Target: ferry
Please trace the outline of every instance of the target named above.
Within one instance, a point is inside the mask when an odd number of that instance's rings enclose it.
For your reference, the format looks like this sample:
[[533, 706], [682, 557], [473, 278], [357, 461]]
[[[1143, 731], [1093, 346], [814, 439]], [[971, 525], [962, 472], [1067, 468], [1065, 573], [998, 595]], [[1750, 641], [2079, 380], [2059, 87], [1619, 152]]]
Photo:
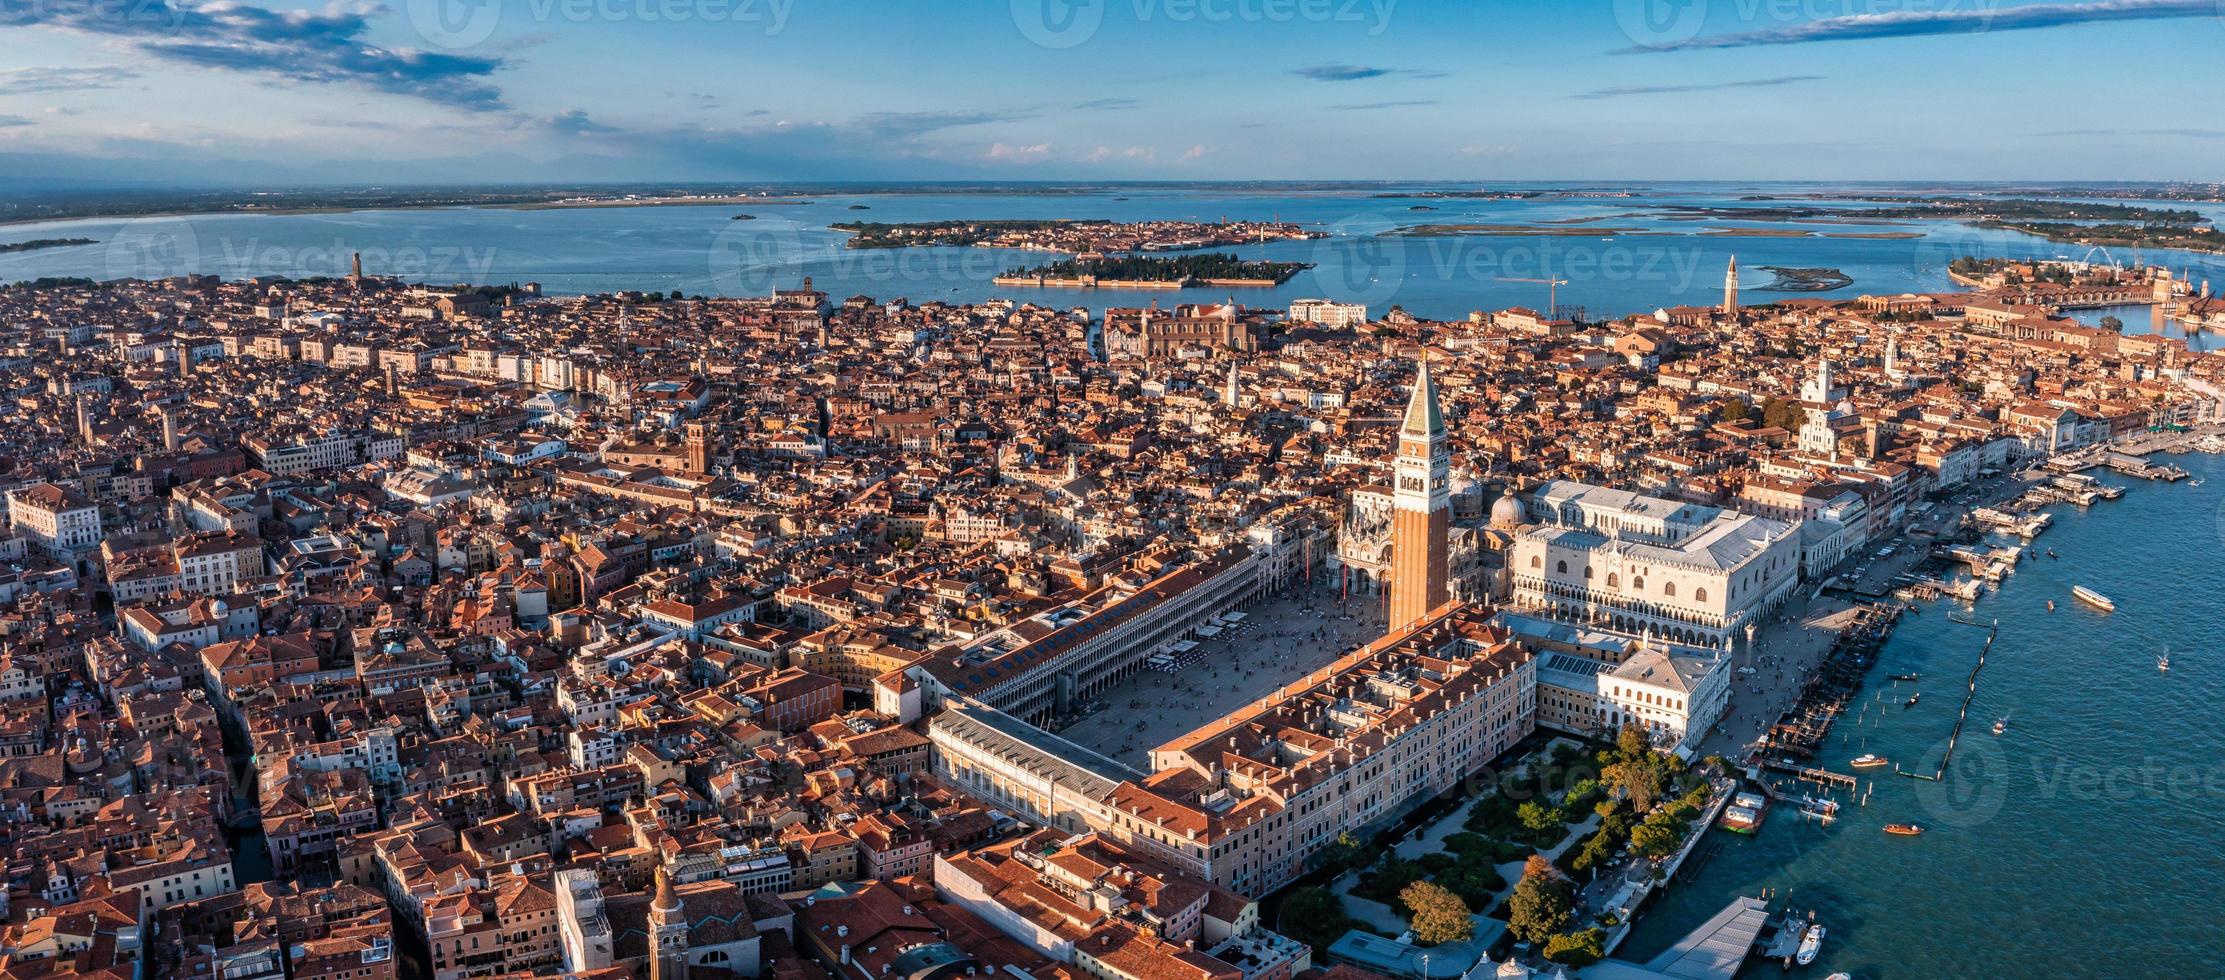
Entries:
[[1866, 768], [1879, 767], [1885, 765], [1889, 762], [1887, 758], [1873, 754], [1867, 753], [1850, 761], [1850, 766], [1857, 768]]
[[1718, 823], [1721, 828], [1733, 832], [1747, 834], [1754, 834], [1762, 822], [1769, 805], [1769, 799], [1761, 794], [1742, 790], [1735, 795], [1731, 804], [1726, 807]]
[[1923, 834], [1926, 830], [1921, 825], [1901, 823], [1891, 823], [1884, 826], [1885, 832], [1892, 835], [1909, 836], [1915, 836]]
[[2114, 602], [2107, 597], [2095, 591], [2083, 586], [2075, 586], [2072, 591], [2073, 597], [2104, 611], [2113, 612], [2115, 608]]
[[1811, 923], [1804, 932], [1795, 956], [1796, 965], [1807, 966], [1817, 958], [1826, 931], [1821, 924]]

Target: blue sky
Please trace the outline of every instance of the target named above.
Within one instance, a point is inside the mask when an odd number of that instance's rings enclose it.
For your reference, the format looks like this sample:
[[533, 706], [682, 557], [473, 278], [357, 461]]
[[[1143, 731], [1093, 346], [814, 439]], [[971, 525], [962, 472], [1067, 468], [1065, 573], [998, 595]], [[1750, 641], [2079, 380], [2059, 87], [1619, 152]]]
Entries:
[[2197, 113], [2225, 88], [2214, 53], [2225, 41], [2225, 0], [1574, 0], [421, 0], [303, 5], [254, 0], [0, 0], [0, 177], [265, 182], [601, 180], [1188, 179], [2219, 179], [2225, 126]]

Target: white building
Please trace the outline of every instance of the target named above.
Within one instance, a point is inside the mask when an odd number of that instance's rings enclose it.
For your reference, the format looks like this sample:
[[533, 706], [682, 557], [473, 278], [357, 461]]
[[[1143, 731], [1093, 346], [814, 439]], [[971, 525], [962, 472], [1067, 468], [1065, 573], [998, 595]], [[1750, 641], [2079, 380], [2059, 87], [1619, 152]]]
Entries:
[[9, 493], [9, 523], [38, 549], [59, 562], [72, 563], [99, 547], [102, 537], [99, 507], [77, 492], [49, 483], [41, 483]]
[[1568, 481], [1553, 481], [1536, 488], [1515, 537], [1511, 575], [1514, 608], [1633, 635], [1651, 632], [1676, 643], [1716, 647], [1781, 602], [1796, 586], [1800, 573], [1801, 537], [1794, 525], [1717, 508], [1646, 496]]
[[1286, 318], [1292, 321], [1312, 323], [1331, 328], [1338, 328], [1360, 326], [1368, 322], [1367, 308], [1364, 304], [1346, 303], [1325, 299], [1294, 299], [1289, 306]]

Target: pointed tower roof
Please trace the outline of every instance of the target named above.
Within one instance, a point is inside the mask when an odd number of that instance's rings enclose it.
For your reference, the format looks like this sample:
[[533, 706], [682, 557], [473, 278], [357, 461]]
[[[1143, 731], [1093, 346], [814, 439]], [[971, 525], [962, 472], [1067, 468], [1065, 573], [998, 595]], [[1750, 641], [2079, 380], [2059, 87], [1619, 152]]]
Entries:
[[656, 872], [654, 898], [652, 904], [652, 911], [669, 914], [679, 912], [683, 904], [674, 891], [669, 873], [665, 868], [660, 866]]
[[1436, 389], [1426, 361], [1421, 362], [1401, 429], [1402, 434], [1434, 437], [1443, 434], [1444, 426]]

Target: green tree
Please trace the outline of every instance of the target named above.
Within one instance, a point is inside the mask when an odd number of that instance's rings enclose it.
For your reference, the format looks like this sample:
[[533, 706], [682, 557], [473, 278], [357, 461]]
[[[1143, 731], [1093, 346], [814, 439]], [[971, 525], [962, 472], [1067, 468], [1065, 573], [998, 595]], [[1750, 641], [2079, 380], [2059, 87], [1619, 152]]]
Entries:
[[1721, 408], [1721, 417], [1726, 422], [1735, 422], [1744, 420], [1749, 417], [1749, 408], [1744, 400], [1737, 398], [1730, 398], [1723, 402]]
[[1517, 810], [1518, 818], [1526, 829], [1536, 834], [1542, 834], [1559, 829], [1562, 823], [1561, 815], [1556, 808], [1540, 800], [1531, 800], [1521, 804]]
[[1551, 936], [1566, 929], [1572, 919], [1574, 884], [1541, 858], [1533, 856], [1526, 864], [1523, 876], [1508, 899], [1508, 930], [1523, 942], [1542, 943]]
[[1317, 956], [1325, 957], [1328, 947], [1354, 925], [1345, 913], [1341, 901], [1334, 893], [1319, 887], [1303, 887], [1293, 891], [1285, 898], [1278, 924], [1279, 931], [1313, 947]]
[[2100, 329], [2122, 334], [2125, 324], [2120, 318], [2111, 315], [2102, 318], [2099, 322]]
[[1673, 821], [1649, 819], [1632, 830], [1631, 837], [1632, 848], [1640, 855], [1657, 860], [1667, 857], [1675, 851], [1681, 840]]
[[1578, 969], [1594, 964], [1605, 956], [1604, 947], [1605, 933], [1603, 929], [1593, 928], [1581, 931], [1559, 934], [1547, 938], [1543, 953], [1546, 959]]
[[1450, 890], [1429, 881], [1416, 881], [1400, 892], [1399, 899], [1410, 911], [1410, 925], [1416, 939], [1423, 944], [1432, 946], [1444, 943], [1467, 941], [1473, 934], [1473, 920], [1468, 906]]

